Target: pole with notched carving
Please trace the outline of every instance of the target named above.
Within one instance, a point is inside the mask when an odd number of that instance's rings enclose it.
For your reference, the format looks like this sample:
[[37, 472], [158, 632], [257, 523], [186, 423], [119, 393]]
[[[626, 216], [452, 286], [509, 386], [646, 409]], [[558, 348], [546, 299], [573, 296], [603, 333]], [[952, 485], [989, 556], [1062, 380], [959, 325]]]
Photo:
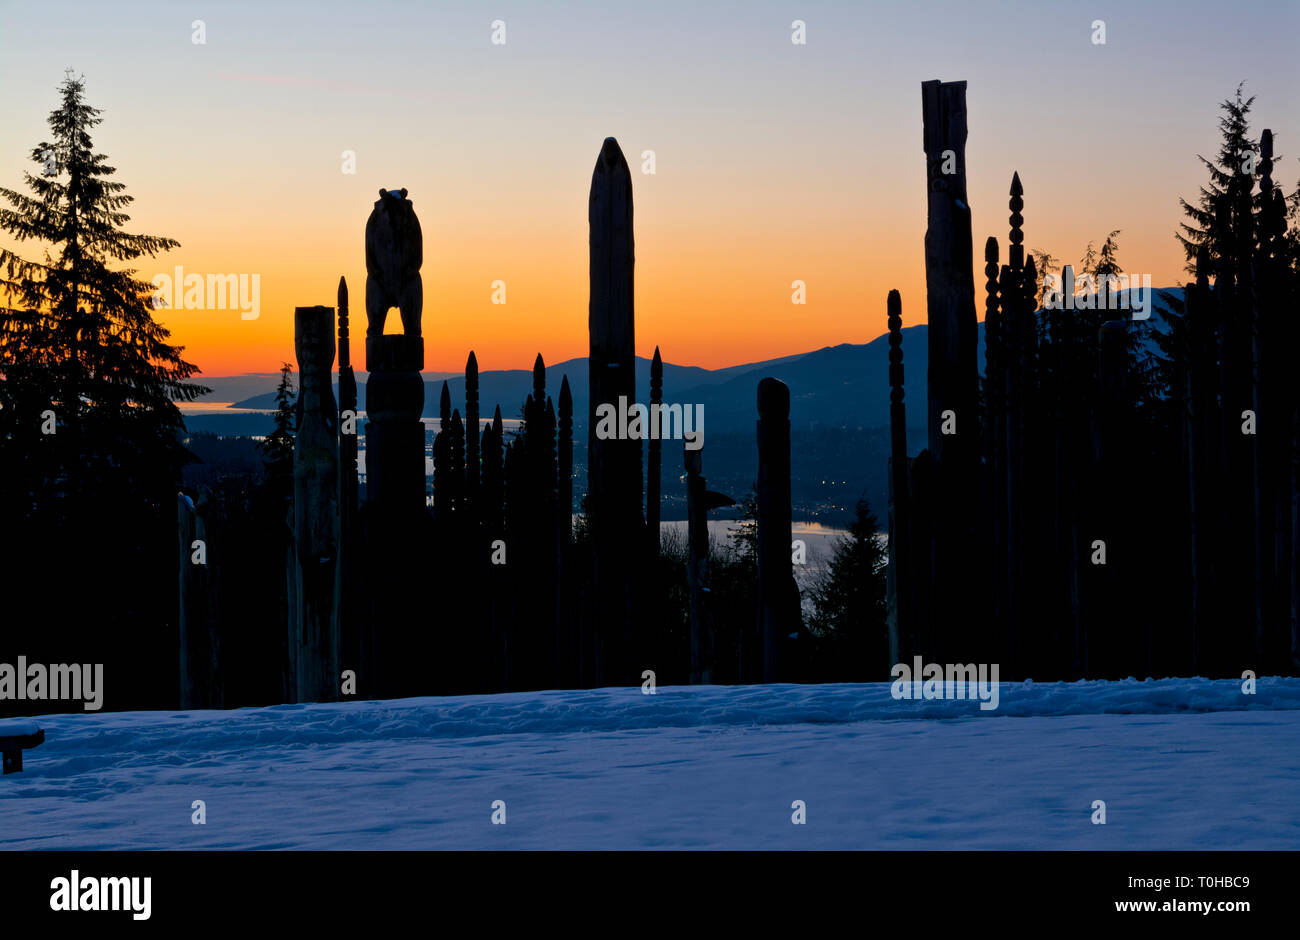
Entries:
[[291, 698], [293, 702], [336, 700], [340, 645], [335, 588], [337, 551], [339, 546], [337, 413], [331, 382], [334, 357], [334, 309], [316, 305], [295, 309], [295, 343], [300, 379], [294, 451], [294, 604], [290, 620]]

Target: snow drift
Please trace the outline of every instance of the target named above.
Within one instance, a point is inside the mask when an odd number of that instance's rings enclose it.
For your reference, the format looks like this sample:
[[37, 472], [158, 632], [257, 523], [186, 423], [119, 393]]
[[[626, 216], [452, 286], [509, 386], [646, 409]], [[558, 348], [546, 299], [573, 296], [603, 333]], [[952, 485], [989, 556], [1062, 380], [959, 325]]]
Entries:
[[[1177, 680], [1001, 684], [998, 710], [982, 711], [974, 700], [894, 700], [888, 683], [813, 686], [665, 687], [648, 696], [638, 687], [208, 711], [75, 714], [41, 717], [47, 743], [27, 753], [25, 772], [0, 779], [0, 848], [13, 849], [358, 849], [891, 848], [1300, 849], [1300, 680], [1262, 677], [1253, 696], [1237, 681]], [[1107, 804], [1107, 824], [1092, 824], [1094, 801]], [[807, 824], [792, 825], [792, 803], [805, 803]], [[505, 825], [492, 824], [495, 801], [504, 801]], [[206, 822], [193, 823], [201, 800]]]

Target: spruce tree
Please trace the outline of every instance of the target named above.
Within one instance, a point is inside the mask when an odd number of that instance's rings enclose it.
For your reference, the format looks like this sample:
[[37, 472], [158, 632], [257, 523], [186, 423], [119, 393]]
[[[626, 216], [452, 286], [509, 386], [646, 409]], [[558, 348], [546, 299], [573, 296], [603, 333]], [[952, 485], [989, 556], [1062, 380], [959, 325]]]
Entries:
[[1212, 268], [1220, 259], [1220, 247], [1214, 233], [1214, 222], [1217, 208], [1222, 201], [1231, 198], [1236, 185], [1241, 185], [1241, 178], [1254, 174], [1254, 159], [1259, 153], [1258, 142], [1250, 138], [1248, 116], [1255, 97], [1243, 98], [1244, 82], [1238, 85], [1234, 97], [1223, 101], [1219, 108], [1224, 112], [1219, 122], [1222, 138], [1219, 151], [1214, 160], [1197, 155], [1209, 171], [1210, 179], [1206, 186], [1201, 186], [1196, 206], [1180, 198], [1180, 203], [1190, 223], [1180, 223], [1181, 233], [1175, 235], [1184, 248], [1188, 262], [1184, 270], [1194, 274], [1197, 251], [1201, 245], [1207, 246]]
[[276, 409], [274, 413], [275, 429], [258, 444], [263, 457], [263, 463], [269, 477], [274, 478], [292, 477], [295, 442], [296, 399], [291, 364], [284, 362], [281, 369], [280, 379], [276, 392]]
[[1106, 237], [1100, 250], [1096, 249], [1093, 241], [1088, 242], [1084, 255], [1078, 264], [1076, 276], [1086, 276], [1091, 279], [1091, 283], [1085, 282], [1085, 290], [1090, 293], [1100, 289], [1106, 276], [1116, 276], [1123, 273], [1117, 259], [1118, 249], [1117, 237], [1123, 230], [1112, 230]]
[[[0, 375], [0, 410], [5, 410], [4, 458], [26, 465], [23, 506], [37, 512], [63, 505], [69, 510], [108, 491], [120, 502], [162, 505], [188, 456], [177, 438], [184, 425], [175, 401], [191, 401], [210, 390], [186, 381], [199, 370], [182, 358], [182, 348], [169, 344], [169, 331], [153, 319], [152, 284], [137, 277], [135, 268], [117, 267], [179, 246], [173, 239], [123, 232], [132, 200], [104, 154], [94, 152], [90, 131], [102, 121], [100, 110], [85, 104], [83, 80], [68, 73], [60, 86], [61, 105], [49, 115], [52, 138], [36, 145], [29, 154], [42, 171], [23, 174], [32, 196], [1, 188], [0, 228], [19, 242], [45, 243], [43, 261], [31, 261], [0, 247]], [[57, 424], [57, 432], [40, 434], [43, 415]]]
[[814, 611], [810, 621], [811, 630], [825, 649], [824, 659], [840, 668], [847, 665], [851, 671], [844, 678], [867, 679], [874, 664], [884, 670], [888, 649], [885, 573], [888, 553], [879, 538], [880, 526], [866, 499], [859, 499], [848, 536], [839, 540], [827, 570], [813, 590]]
[[0, 486], [0, 516], [6, 529], [0, 552], [1, 583], [11, 614], [2, 630], [6, 644], [37, 661], [102, 663], [110, 681], [109, 708], [159, 707], [175, 700], [178, 488], [187, 453], [182, 444], [183, 420], [175, 401], [191, 401], [208, 390], [187, 381], [197, 372], [153, 316], [154, 285], [139, 278], [132, 264], [177, 246], [170, 238], [127, 234], [129, 197], [104, 155], [94, 151], [90, 131], [101, 122], [100, 112], [85, 102], [83, 81], [69, 73], [60, 86], [61, 105], [49, 116], [50, 137], [29, 151], [39, 170], [24, 174], [28, 194], [0, 188], [0, 226], [20, 247], [0, 250]]

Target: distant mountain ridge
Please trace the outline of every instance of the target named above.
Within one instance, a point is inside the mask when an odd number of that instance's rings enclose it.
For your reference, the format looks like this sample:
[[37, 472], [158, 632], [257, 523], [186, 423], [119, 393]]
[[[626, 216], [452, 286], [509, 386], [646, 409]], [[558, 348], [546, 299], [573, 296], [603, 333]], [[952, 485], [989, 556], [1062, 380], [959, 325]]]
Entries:
[[[888, 423], [888, 335], [866, 344], [842, 344], [805, 353], [713, 370], [664, 362], [664, 402], [705, 405], [706, 430], [727, 431], [751, 430], [755, 418], [757, 379], [771, 375], [789, 384], [792, 391], [792, 421], [796, 427], [827, 426], [870, 427]], [[491, 370], [480, 373], [480, 410], [486, 420], [499, 403], [504, 418], [517, 418], [532, 387], [532, 370]], [[578, 424], [586, 425], [588, 361], [584, 356], [546, 367], [547, 393], [556, 399], [562, 378], [568, 376]], [[446, 379], [454, 408], [464, 411], [464, 375], [426, 374], [425, 417], [437, 417], [442, 380]], [[921, 363], [907, 377], [907, 396], [924, 393], [925, 326], [904, 329], [905, 350], [915, 349]], [[235, 402], [232, 408], [272, 410], [276, 405], [273, 389]], [[650, 360], [637, 356], [635, 366], [639, 401], [648, 403]], [[359, 407], [365, 409], [365, 373], [357, 374]], [[265, 381], [278, 382], [278, 375], [267, 375]]]
[[[841, 344], [790, 356], [715, 370], [664, 363], [665, 402], [704, 406], [705, 470], [711, 487], [738, 498], [750, 489], [756, 474], [755, 422], [757, 382], [769, 374], [785, 382], [791, 389], [793, 500], [796, 517], [844, 526], [851, 520], [854, 499], [864, 494], [879, 514], [886, 508], [889, 441], [888, 334], [864, 344]], [[928, 329], [923, 323], [902, 330], [909, 453], [916, 454], [926, 446]], [[576, 492], [584, 492], [587, 406], [587, 359], [579, 357], [547, 368], [547, 391], [555, 399], [563, 376], [568, 375], [575, 402], [575, 448]], [[480, 408], [484, 420], [499, 402], [505, 419], [516, 418], [532, 386], [531, 370], [498, 370], [480, 374]], [[226, 436], [265, 435], [273, 428], [269, 412], [233, 412], [185, 416], [188, 429]], [[664, 519], [684, 519], [685, 505], [680, 445], [664, 448], [663, 513]], [[436, 416], [443, 374], [426, 373], [425, 416]], [[1158, 297], [1151, 325], [1163, 333], [1170, 299], [1182, 299], [1179, 289]], [[649, 360], [636, 359], [637, 394], [644, 403], [649, 393]], [[464, 411], [464, 379], [458, 374], [447, 378], [453, 406]], [[273, 391], [238, 401], [237, 408], [271, 408], [275, 402]], [[978, 332], [978, 368], [983, 369], [983, 323]], [[278, 374], [250, 377], [273, 389]], [[1148, 353], [1156, 353], [1149, 330], [1139, 340]], [[364, 375], [357, 376], [364, 409]], [[233, 378], [247, 384], [249, 376]]]
[[[872, 429], [889, 425], [888, 333], [864, 344], [841, 344], [794, 355], [713, 370], [664, 362], [664, 395], [665, 403], [704, 404], [705, 432], [733, 433], [753, 431], [756, 414], [757, 379], [770, 376], [785, 382], [791, 389], [791, 424], [797, 431], [829, 428]], [[903, 328], [904, 400], [909, 428], [920, 428], [926, 425], [926, 382], [928, 363], [928, 326], [921, 324]], [[483, 419], [490, 418], [494, 407], [499, 404], [504, 418], [519, 417], [525, 399], [532, 391], [532, 370], [488, 370], [480, 373], [480, 409]], [[586, 357], [579, 357], [546, 367], [547, 393], [557, 399], [562, 377], [567, 375], [574, 399], [575, 423], [585, 427], [588, 410]], [[453, 408], [464, 411], [464, 379], [462, 374], [426, 373], [425, 417], [437, 417], [442, 380], [448, 383]], [[639, 401], [648, 403], [650, 360], [637, 356], [635, 367]], [[236, 401], [232, 408], [274, 409], [274, 390]], [[1158, 293], [1151, 325], [1161, 330], [1169, 299]], [[984, 372], [984, 323], [978, 323], [978, 368]], [[365, 410], [365, 373], [358, 373], [359, 407]], [[1161, 292], [1181, 300], [1180, 287]], [[265, 375], [272, 390], [278, 375]]]

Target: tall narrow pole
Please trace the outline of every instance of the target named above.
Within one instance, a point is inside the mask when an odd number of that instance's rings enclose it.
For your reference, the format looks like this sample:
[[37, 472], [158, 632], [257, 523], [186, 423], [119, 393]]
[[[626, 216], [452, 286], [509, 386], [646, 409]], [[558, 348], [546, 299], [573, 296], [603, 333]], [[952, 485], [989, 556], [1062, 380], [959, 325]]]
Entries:
[[659, 416], [663, 398], [663, 364], [658, 346], [656, 346], [650, 369], [650, 418], [651, 428], [647, 451], [646, 494], [646, 519], [647, 539], [651, 560], [658, 557], [660, 545], [660, 508], [662, 444], [661, 438], [662, 426]]
[[944, 657], [964, 655], [970, 640], [956, 626], [966, 621], [961, 610], [971, 599], [978, 580], [972, 570], [972, 527], [979, 496], [977, 324], [974, 295], [971, 213], [967, 195], [965, 149], [967, 135], [966, 82], [936, 82], [922, 82], [924, 146], [927, 164], [928, 224], [925, 241], [929, 359], [928, 364], [928, 439], [937, 503], [933, 518], [934, 636], [923, 653], [940, 662]]
[[295, 308], [295, 342], [300, 378], [294, 453], [294, 608], [290, 621], [289, 645], [293, 666], [291, 698], [296, 702], [324, 701], [337, 698], [339, 642], [335, 587], [339, 519], [338, 514], [337, 411], [332, 390], [331, 375], [335, 352], [334, 309], [317, 306]]
[[713, 632], [709, 588], [707, 511], [709, 504], [705, 478], [702, 471], [702, 449], [692, 450], [684, 446], [684, 465], [686, 473], [687, 498], [688, 584], [690, 630], [690, 680], [692, 684], [708, 684], [712, 682], [713, 660]]
[[768, 377], [759, 381], [757, 399], [758, 410], [757, 435], [759, 461], [756, 498], [757, 532], [757, 562], [759, 589], [758, 636], [749, 681], [773, 682], [784, 676], [782, 657], [785, 639], [798, 628], [798, 592], [793, 577], [791, 556], [792, 538], [790, 451], [789, 388], [777, 379]]
[[358, 396], [356, 380], [350, 357], [350, 316], [348, 290], [345, 278], [340, 277], [338, 288], [339, 435], [339, 537], [337, 573], [341, 668], [355, 670], [365, 678], [368, 687], [370, 666], [363, 632], [368, 632], [362, 618], [356, 616], [355, 580], [358, 498]]
[[886, 585], [892, 602], [888, 604], [890, 664], [902, 662], [904, 656], [912, 656], [915, 629], [909, 592], [912, 582], [910, 488], [908, 480], [908, 467], [902, 338], [901, 296], [897, 290], [890, 290], [887, 299], [889, 338], [890, 427], [889, 490], [888, 540], [889, 572]]
[[632, 176], [616, 140], [607, 137], [594, 167], [589, 198], [590, 295], [589, 308], [589, 384], [588, 449], [590, 526], [593, 545], [593, 589], [598, 628], [596, 656], [596, 684], [631, 681], [632, 665], [629, 658], [633, 635], [633, 574], [636, 550], [642, 531], [640, 441], [602, 433], [597, 416], [598, 409], [628, 407], [635, 402], [633, 269], [634, 263]]

